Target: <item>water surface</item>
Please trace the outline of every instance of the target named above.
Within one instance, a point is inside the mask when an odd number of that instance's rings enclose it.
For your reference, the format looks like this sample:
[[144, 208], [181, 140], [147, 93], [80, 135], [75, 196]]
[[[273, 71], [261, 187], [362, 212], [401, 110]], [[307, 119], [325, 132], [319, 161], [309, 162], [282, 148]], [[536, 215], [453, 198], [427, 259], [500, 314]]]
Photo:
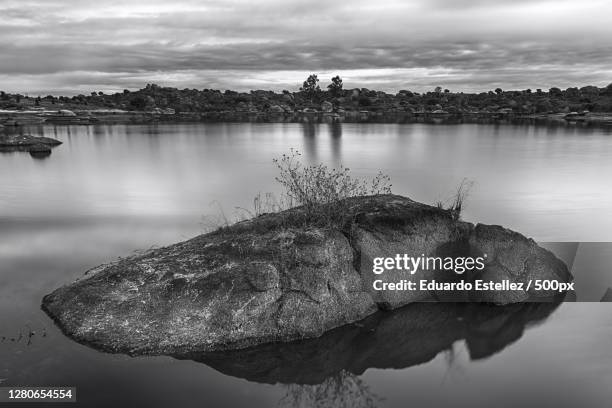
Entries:
[[[294, 147], [303, 153], [304, 162], [348, 165], [356, 175], [372, 175], [381, 170], [392, 177], [394, 192], [428, 203], [449, 199], [463, 178], [474, 181], [464, 213], [465, 220], [504, 225], [540, 241], [612, 241], [612, 189], [612, 134], [606, 129], [561, 127], [470, 125], [295, 123], [271, 124], [229, 123], [217, 124], [110, 125], [85, 127], [47, 126], [29, 128], [26, 132], [57, 138], [65, 143], [41, 161], [22, 153], [0, 154], [0, 381], [12, 385], [77, 385], [83, 406], [169, 406], [173, 400], [185, 406], [274, 406], [278, 403], [349, 400], [356, 406], [371, 400], [378, 406], [492, 406], [531, 406], [537, 400], [549, 406], [608, 407], [610, 402], [609, 385], [612, 381], [612, 309], [606, 304], [562, 304], [544, 319], [528, 323], [519, 335], [506, 339], [499, 351], [475, 360], [464, 337], [453, 339], [450, 346], [418, 365], [366, 369], [364, 373], [342, 372], [319, 384], [267, 384], [220, 372], [202, 363], [165, 357], [138, 358], [100, 353], [66, 339], [38, 308], [43, 295], [82, 275], [86, 269], [135, 251], [186, 239], [207, 230], [221, 218], [240, 216], [236, 207], [251, 208], [253, 197], [260, 192], [278, 192], [272, 159]], [[598, 274], [608, 278], [612, 251], [604, 244], [591, 244], [575, 255], [574, 269], [599, 256]], [[497, 330], [509, 328], [502, 320]]]

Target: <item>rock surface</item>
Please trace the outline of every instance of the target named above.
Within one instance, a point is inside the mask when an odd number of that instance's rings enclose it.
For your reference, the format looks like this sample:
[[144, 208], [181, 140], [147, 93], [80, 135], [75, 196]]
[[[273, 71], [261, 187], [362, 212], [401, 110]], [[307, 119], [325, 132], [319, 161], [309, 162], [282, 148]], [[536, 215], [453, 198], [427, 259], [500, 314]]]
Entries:
[[[484, 271], [463, 278], [473, 280], [482, 275], [491, 280], [508, 279], [519, 283], [537, 277], [568, 281], [572, 279], [564, 264], [547, 251], [521, 235], [498, 226], [474, 225], [456, 220], [451, 212], [418, 203], [401, 196], [385, 195], [349, 199], [342, 229], [307, 226], [299, 222], [302, 210], [298, 208], [275, 214], [269, 214], [173, 245], [96, 268], [74, 283], [61, 288], [43, 298], [43, 308], [67, 334], [76, 340], [106, 350], [132, 353], [169, 354], [237, 349], [268, 343], [318, 337], [329, 330], [363, 319], [381, 309], [393, 309], [420, 300], [443, 300], [439, 293], [400, 291], [373, 291], [371, 283], [373, 278], [371, 258], [405, 253], [414, 255], [488, 254], [488, 264]], [[553, 297], [555, 293], [521, 291], [512, 295], [499, 291], [483, 295], [479, 292], [471, 293], [464, 300], [502, 304]], [[449, 279], [449, 271], [417, 271], [416, 278]], [[408, 276], [386, 272], [378, 277], [392, 283]]]
[[0, 147], [23, 146], [23, 147], [27, 146], [40, 145], [54, 146], [62, 144], [62, 142], [58, 140], [51, 138], [39, 136], [25, 135], [11, 135], [7, 136], [0, 136]]

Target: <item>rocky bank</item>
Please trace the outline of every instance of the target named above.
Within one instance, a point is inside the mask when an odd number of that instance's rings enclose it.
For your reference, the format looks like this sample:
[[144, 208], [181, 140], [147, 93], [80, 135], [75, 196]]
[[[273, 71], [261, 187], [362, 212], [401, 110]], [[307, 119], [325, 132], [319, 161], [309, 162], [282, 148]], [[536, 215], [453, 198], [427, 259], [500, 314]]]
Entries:
[[[457, 293], [439, 293], [428, 291], [375, 291], [372, 287], [372, 258], [403, 254], [447, 256], [486, 256], [486, 269], [461, 275], [461, 279], [524, 282], [534, 278], [570, 281], [572, 277], [563, 262], [528, 238], [499, 226], [473, 224], [457, 220], [452, 212], [423, 204], [397, 195], [349, 198], [342, 228], [326, 228], [304, 223], [301, 208], [265, 215], [176, 244], [95, 268], [80, 279], [44, 297], [42, 307], [71, 338], [104, 350], [137, 354], [178, 354], [236, 349], [269, 343], [319, 337], [329, 330], [364, 319], [381, 309], [395, 309], [414, 302], [444, 300], [480, 302], [502, 305], [521, 302], [548, 300], [556, 297], [557, 292], [537, 292], [533, 290]], [[418, 279], [454, 280], [458, 275], [447, 271], [418, 271], [414, 276]], [[375, 277], [391, 283], [407, 277], [406, 272], [388, 271]]]

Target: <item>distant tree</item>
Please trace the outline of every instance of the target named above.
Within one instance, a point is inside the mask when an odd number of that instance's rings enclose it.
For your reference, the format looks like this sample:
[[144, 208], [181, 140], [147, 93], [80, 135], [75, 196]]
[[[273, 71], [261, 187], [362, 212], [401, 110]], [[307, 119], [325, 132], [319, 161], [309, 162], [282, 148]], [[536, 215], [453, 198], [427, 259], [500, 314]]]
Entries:
[[593, 86], [587, 86], [580, 88], [580, 90], [581, 94], [589, 96], [598, 96], [599, 94], [599, 90], [597, 87]]
[[36, 99], [35, 97], [35, 106], [38, 106], [36, 107], [40, 106], [41, 101], [41, 97], [39, 95]]
[[7, 94], [3, 91], [0, 91], [0, 100], [7, 100], [9, 99]]
[[448, 94], [449, 92], [450, 94], [450, 90], [448, 89], [444, 89], [444, 93]]
[[104, 92], [100, 91], [98, 93], [99, 96], [104, 96]]
[[133, 109], [138, 110], [144, 110], [147, 105], [147, 100], [142, 96], [140, 95], [135, 97], [130, 100], [130, 105]]
[[360, 96], [359, 95], [358, 102], [359, 106], [366, 107], [370, 106], [371, 104], [370, 98], [364, 95]]
[[552, 105], [548, 99], [544, 99], [539, 101], [536, 103], [536, 112], [539, 113], [546, 113], [552, 110]]
[[580, 97], [580, 92], [578, 88], [576, 87], [569, 87], [571, 88], [567, 88], [565, 91], [566, 98], [573, 99], [571, 98], [575, 99]]
[[414, 95], [414, 93], [408, 90], [401, 90], [398, 92], [398, 96], [413, 97]]
[[337, 97], [341, 95], [342, 93], [343, 87], [343, 83], [342, 79], [338, 76], [336, 76], [331, 79], [332, 82], [327, 87], [329, 91], [332, 96]]
[[495, 91], [495, 92], [497, 95], [501, 95], [503, 92], [504, 91], [500, 88], [496, 88]]
[[425, 104], [429, 106], [435, 106], [439, 104], [440, 103], [440, 99], [438, 97], [432, 96], [434, 97], [429, 97], [425, 99]]
[[320, 88], [318, 84], [319, 80], [316, 74], [311, 74], [303, 83], [302, 88], [301, 86], [300, 91], [307, 92], [313, 92], [320, 91]]
[[562, 93], [561, 89], [557, 88], [558, 87], [554, 87], [549, 89], [549, 94], [552, 96], [558, 97], [562, 96]]
[[123, 92], [124, 94], [128, 94], [131, 92], [127, 89], [124, 89]]
[[434, 90], [434, 92], [440, 94], [438, 93], [442, 93], [442, 88], [441, 86], [437, 86]]
[[316, 74], [311, 74], [303, 83], [302, 88], [301, 86], [300, 91], [304, 93], [312, 101], [321, 91], [319, 84], [319, 80]]

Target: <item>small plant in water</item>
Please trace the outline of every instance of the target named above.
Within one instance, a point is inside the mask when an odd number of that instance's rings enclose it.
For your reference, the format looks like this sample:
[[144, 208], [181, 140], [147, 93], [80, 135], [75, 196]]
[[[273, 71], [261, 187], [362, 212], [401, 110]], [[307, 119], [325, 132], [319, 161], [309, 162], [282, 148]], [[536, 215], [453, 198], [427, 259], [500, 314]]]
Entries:
[[346, 212], [347, 204], [346, 199], [352, 197], [385, 194], [391, 194], [390, 177], [380, 172], [370, 180], [355, 177], [350, 174], [350, 169], [341, 165], [339, 168], [330, 168], [323, 164], [304, 166], [299, 159], [301, 155], [297, 150], [291, 149], [290, 154], [285, 154], [274, 161], [278, 168], [280, 174], [275, 178], [284, 188], [289, 202], [302, 207], [306, 217], [304, 221], [331, 226], [341, 223]]

